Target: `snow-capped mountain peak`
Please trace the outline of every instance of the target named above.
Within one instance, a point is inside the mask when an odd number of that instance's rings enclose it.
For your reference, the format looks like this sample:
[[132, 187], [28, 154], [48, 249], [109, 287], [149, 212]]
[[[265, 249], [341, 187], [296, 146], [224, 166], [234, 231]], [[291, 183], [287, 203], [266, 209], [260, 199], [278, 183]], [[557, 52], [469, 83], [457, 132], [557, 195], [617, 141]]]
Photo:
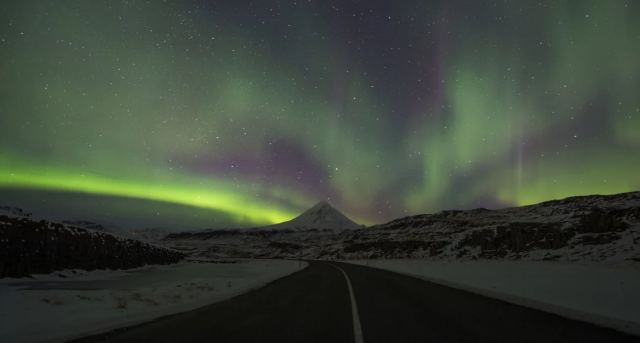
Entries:
[[266, 226], [244, 229], [251, 231], [276, 230], [286, 230], [301, 231], [310, 230], [329, 230], [333, 231], [350, 230], [362, 228], [363, 227], [354, 222], [339, 211], [326, 201], [321, 201], [298, 216], [291, 220], [276, 224]]
[[342, 230], [347, 229], [356, 229], [361, 227], [332, 206], [326, 200], [318, 203], [303, 213], [299, 216], [288, 222], [298, 228], [334, 229]]

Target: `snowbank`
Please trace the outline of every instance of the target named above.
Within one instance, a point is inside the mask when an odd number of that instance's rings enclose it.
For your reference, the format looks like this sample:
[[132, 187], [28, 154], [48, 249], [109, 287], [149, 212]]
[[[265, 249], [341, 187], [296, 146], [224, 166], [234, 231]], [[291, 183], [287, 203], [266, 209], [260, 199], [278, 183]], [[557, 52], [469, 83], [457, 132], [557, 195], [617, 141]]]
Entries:
[[640, 272], [640, 266], [631, 263], [614, 265], [546, 262], [502, 261], [438, 262], [419, 260], [363, 260], [361, 261], [344, 261], [411, 275], [433, 282], [490, 296], [521, 305], [559, 314], [566, 317], [589, 322], [638, 335], [640, 335]]
[[278, 260], [242, 260], [235, 263], [186, 263], [164, 266], [151, 266], [125, 271], [99, 271], [74, 273], [70, 271], [37, 276], [33, 279], [0, 279], [0, 342], [57, 342], [148, 321], [161, 316], [190, 310], [235, 296], [306, 267], [304, 262]]

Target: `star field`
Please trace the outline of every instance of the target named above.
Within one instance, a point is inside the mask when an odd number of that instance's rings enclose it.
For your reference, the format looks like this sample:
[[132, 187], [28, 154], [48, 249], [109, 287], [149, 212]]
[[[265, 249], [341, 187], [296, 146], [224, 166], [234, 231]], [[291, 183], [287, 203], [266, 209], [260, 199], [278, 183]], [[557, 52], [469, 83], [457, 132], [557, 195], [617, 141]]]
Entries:
[[[326, 199], [355, 219], [368, 224], [407, 215], [456, 208], [514, 206], [574, 195], [615, 193], [640, 189], [640, 4], [632, 1], [105, 1], [56, 2], [10, 1], [0, 10], [0, 193], [45, 207], [46, 192], [152, 201], [211, 210], [225, 218], [219, 225], [265, 224], [287, 220], [319, 200]], [[111, 211], [114, 202], [94, 211]]]

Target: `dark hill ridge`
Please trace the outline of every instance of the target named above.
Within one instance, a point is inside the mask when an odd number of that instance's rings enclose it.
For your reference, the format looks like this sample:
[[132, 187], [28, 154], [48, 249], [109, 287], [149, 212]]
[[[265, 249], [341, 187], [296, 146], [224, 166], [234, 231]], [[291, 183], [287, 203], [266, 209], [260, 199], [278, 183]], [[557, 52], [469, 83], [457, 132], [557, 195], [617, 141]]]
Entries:
[[[640, 191], [604, 196], [581, 196], [549, 201], [533, 205], [495, 210], [479, 209], [461, 211], [457, 210], [443, 211], [439, 213], [406, 217], [369, 228], [371, 239], [361, 239], [345, 246], [343, 252], [349, 255], [365, 255], [377, 257], [408, 257], [412, 254], [429, 257], [466, 258], [587, 259], [601, 260], [606, 259], [637, 259], [640, 255], [633, 246], [640, 241]], [[396, 231], [396, 239], [379, 239]]]
[[294, 230], [236, 231], [178, 234], [168, 236], [166, 242], [176, 247], [212, 257], [240, 256], [245, 257], [300, 257], [314, 259], [416, 258], [439, 259], [507, 259], [591, 261], [620, 260], [640, 261], [640, 251], [637, 247], [640, 242], [640, 191], [604, 196], [598, 195], [574, 197], [526, 206], [494, 210], [480, 209], [443, 211], [439, 213], [418, 215], [397, 219], [384, 224], [359, 229], [335, 231], [323, 230]]
[[148, 264], [166, 264], [178, 262], [185, 256], [181, 253], [130, 239], [119, 237], [99, 231], [92, 231], [77, 227], [41, 220], [35, 220], [27, 216], [16, 216], [0, 215], [0, 277], [23, 277], [31, 274], [46, 273], [66, 269], [82, 269], [86, 270], [105, 269], [125, 269], [138, 267]]

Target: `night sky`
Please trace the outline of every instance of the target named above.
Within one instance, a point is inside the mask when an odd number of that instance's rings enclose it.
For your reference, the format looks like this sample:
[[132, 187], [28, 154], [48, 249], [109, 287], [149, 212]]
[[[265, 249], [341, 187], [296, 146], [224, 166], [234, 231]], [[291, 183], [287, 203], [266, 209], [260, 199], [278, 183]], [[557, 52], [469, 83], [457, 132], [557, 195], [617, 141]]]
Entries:
[[574, 195], [615, 193], [640, 189], [640, 1], [132, 1], [4, 1], [0, 8], [0, 204], [121, 223], [136, 214], [135, 225], [238, 226], [284, 221], [324, 198], [357, 221], [370, 224], [408, 215], [454, 208], [499, 207], [527, 204]]

